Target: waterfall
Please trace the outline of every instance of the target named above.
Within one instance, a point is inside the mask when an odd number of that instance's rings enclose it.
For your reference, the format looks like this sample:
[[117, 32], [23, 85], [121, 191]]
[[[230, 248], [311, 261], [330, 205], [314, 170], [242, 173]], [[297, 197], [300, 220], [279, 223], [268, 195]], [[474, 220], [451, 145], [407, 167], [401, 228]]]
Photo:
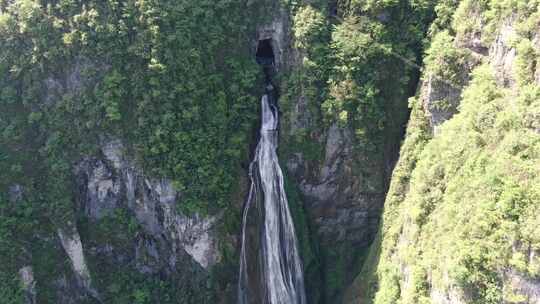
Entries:
[[[238, 304], [306, 304], [302, 267], [297, 247], [297, 242], [295, 231], [284, 188], [284, 180], [276, 152], [278, 141], [278, 133], [277, 129], [279, 120], [277, 109], [273, 102], [271, 87], [268, 93], [261, 98], [262, 120], [260, 131], [260, 139], [250, 166], [251, 185], [249, 195], [244, 207], [242, 227], [242, 243], [240, 259], [240, 269], [238, 291]], [[246, 244], [250, 241], [246, 236], [249, 209], [257, 205], [263, 211], [259, 217], [261, 221], [258, 225], [258, 244]], [[253, 257], [247, 254], [247, 246], [255, 247], [258, 252], [258, 257]], [[249, 264], [257, 264], [250, 267], [257, 267], [256, 278], [250, 277]], [[258, 289], [257, 293], [249, 289]]]

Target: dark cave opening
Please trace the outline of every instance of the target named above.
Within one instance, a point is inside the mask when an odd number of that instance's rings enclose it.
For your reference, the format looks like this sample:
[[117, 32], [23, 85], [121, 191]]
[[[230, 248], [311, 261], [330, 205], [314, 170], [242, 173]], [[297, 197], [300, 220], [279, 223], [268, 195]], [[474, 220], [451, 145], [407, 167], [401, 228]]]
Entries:
[[257, 47], [256, 55], [256, 59], [257, 63], [263, 66], [273, 66], [274, 64], [274, 54], [272, 46], [272, 43], [271, 39], [265, 39], [263, 40], [259, 40]]
[[[272, 43], [272, 39], [270, 38], [268, 39], [260, 39], [257, 43], [257, 47], [255, 55], [257, 64], [259, 64], [262, 68], [263, 73], [265, 77], [266, 93], [275, 98], [273, 99], [277, 101], [277, 92], [272, 80], [276, 73], [274, 50]], [[269, 91], [268, 88], [272, 88]]]

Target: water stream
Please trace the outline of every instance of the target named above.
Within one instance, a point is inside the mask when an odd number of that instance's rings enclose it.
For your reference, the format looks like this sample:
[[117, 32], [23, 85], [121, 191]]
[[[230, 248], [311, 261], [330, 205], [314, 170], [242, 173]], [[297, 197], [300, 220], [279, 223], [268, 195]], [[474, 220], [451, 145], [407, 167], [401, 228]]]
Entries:
[[[283, 175], [281, 170], [276, 152], [278, 141], [278, 131], [279, 113], [274, 103], [273, 92], [271, 87], [261, 100], [262, 115], [261, 119], [260, 138], [250, 168], [251, 185], [249, 195], [244, 207], [242, 229], [242, 243], [240, 259], [240, 269], [238, 291], [238, 304], [305, 304], [306, 300], [302, 267], [297, 246], [295, 231], [285, 192]], [[250, 209], [260, 207], [258, 238], [246, 238], [247, 230], [248, 216]], [[258, 255], [248, 254], [248, 247], [258, 249]], [[252, 263], [256, 263], [257, 271], [248, 271]], [[254, 240], [259, 244], [247, 244]], [[259, 289], [256, 292], [249, 289]]]

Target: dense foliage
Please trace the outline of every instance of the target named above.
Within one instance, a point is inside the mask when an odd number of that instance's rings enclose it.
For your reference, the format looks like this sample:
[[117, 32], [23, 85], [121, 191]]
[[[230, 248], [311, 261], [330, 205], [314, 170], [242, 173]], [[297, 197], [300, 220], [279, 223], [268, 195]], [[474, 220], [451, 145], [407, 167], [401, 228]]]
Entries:
[[[382, 151], [386, 138], [401, 132], [399, 125], [406, 115], [405, 102], [418, 73], [417, 66], [423, 45], [422, 43], [434, 13], [434, 4], [429, 1], [425, 2], [411, 1], [337, 1], [337, 11], [332, 11], [331, 4], [323, 1], [306, 4], [296, 3], [293, 7], [293, 31], [295, 43], [301, 54], [302, 64], [292, 72], [286, 85], [286, 95], [282, 102], [287, 106], [290, 100], [300, 95], [306, 98], [313, 122], [311, 129], [323, 128], [334, 123], [353, 128], [360, 147], [369, 151]], [[305, 136], [300, 132], [299, 137]]]
[[[356, 284], [362, 287], [364, 301], [377, 303], [432, 303], [435, 299], [450, 298], [468, 303], [524, 303], [528, 298], [507, 280], [509, 273], [516, 273], [526, 279], [534, 280], [540, 277], [537, 254], [540, 247], [537, 230], [540, 211], [540, 137], [538, 133], [540, 88], [534, 76], [538, 53], [529, 40], [537, 33], [539, 3], [532, 1], [495, 1], [461, 1], [450, 23], [445, 13], [441, 22], [435, 21], [432, 31], [432, 41], [425, 60], [427, 77], [439, 77], [457, 87], [466, 85], [460, 102], [459, 113], [443, 125], [433, 137], [422, 103], [424, 95], [412, 100], [413, 112], [399, 162], [394, 172], [380, 233], [362, 273]], [[466, 64], [478, 64], [470, 58], [472, 52], [484, 52], [481, 47], [471, 46], [470, 42], [477, 37], [482, 45], [497, 43], [496, 36], [501, 27], [510, 23], [517, 33], [513, 38], [517, 56], [512, 65], [512, 75], [504, 74], [506, 84], [512, 79], [510, 87], [501, 86], [501, 71], [496, 69], [480, 54], [474, 55], [485, 63], [478, 66], [470, 76], [470, 83], [462, 82], [469, 76], [458, 74], [466, 70]]]
[[[380, 232], [370, 253], [353, 250], [348, 243], [318, 248], [293, 181], [287, 180], [287, 188], [297, 224], [311, 300], [335, 304], [355, 270], [365, 265], [359, 281], [366, 303], [429, 303], [434, 295], [453, 295], [471, 303], [518, 303], [525, 298], [506, 284], [505, 275], [509, 270], [530, 279], [540, 279], [539, 205], [540, 199], [540, 90], [538, 83], [540, 4], [539, 0], [340, 0], [336, 1], [166, 0], [0, 0], [0, 298], [3, 303], [20, 303], [23, 296], [19, 270], [31, 264], [36, 281], [38, 303], [55, 303], [69, 289], [74, 275], [56, 234], [59, 229], [76, 224], [86, 245], [112, 244], [125, 256], [133, 255], [141, 230], [132, 214], [122, 209], [90, 225], [77, 213], [74, 168], [85, 157], [100, 156], [103, 143], [119, 137], [147, 176], [170, 178], [181, 195], [180, 212], [223, 213], [227, 224], [239, 227], [237, 211], [230, 206], [237, 185], [241, 162], [247, 161], [250, 135], [256, 121], [262, 76], [249, 51], [255, 30], [279, 1], [290, 14], [293, 67], [279, 75], [281, 110], [287, 115], [301, 103], [305, 122], [284, 114], [283, 143], [280, 153], [287, 156], [299, 152], [308, 162], [308, 169], [317, 170], [323, 159], [324, 134], [332, 124], [352, 130], [356, 161], [353, 175], [375, 187], [365, 187], [374, 193], [385, 193], [384, 173], [370, 171], [387, 167], [394, 144], [400, 139], [407, 116], [407, 98], [414, 92], [423, 55], [424, 79], [438, 79], [452, 88], [465, 88], [457, 114], [433, 135], [421, 95], [410, 99], [411, 117], [397, 168], [393, 174]], [[196, 271], [183, 273], [184, 277], [141, 274], [134, 263], [120, 264], [98, 254], [88, 254], [88, 263], [102, 300], [107, 303], [212, 303], [220, 301], [214, 292], [215, 277], [228, 282], [235, 275], [229, 270], [206, 277]], [[511, 75], [501, 81], [500, 72], [490, 67], [486, 54], [505, 25], [514, 28], [511, 46], [516, 54]], [[232, 248], [227, 248], [222, 259], [237, 261]], [[468, 76], [471, 66], [479, 66]]]
[[[414, 91], [419, 71], [418, 67], [423, 47], [423, 42], [434, 14], [434, 4], [430, 1], [291, 1], [290, 5], [295, 62], [286, 75], [282, 75], [280, 105], [285, 113], [282, 123], [284, 131], [282, 137], [281, 158], [286, 160], [300, 155], [307, 163], [304, 174], [307, 180], [318, 175], [325, 160], [324, 151], [328, 129], [336, 126], [350, 136], [352, 160], [351, 178], [362, 181], [362, 191], [374, 196], [386, 191], [384, 168], [391, 162], [391, 155], [397, 154], [397, 144], [400, 140], [408, 114], [407, 99]], [[327, 303], [340, 302], [343, 290], [358, 271], [366, 255], [358, 249], [358, 245], [346, 240], [333, 240], [321, 246], [320, 255], [324, 290], [323, 301]]]
[[[17, 240], [16, 229], [16, 217], [4, 208], [0, 209], [0, 257], [15, 261], [20, 253]], [[18, 270], [13, 263], [2, 263], [0, 270], [0, 297], [8, 304], [20, 303], [22, 299], [22, 290], [18, 274]], [[5, 206], [5, 201], [0, 196], [0, 203]]]
[[[538, 87], [530, 87], [523, 90], [518, 98], [518, 110], [506, 110], [510, 96], [499, 90], [488, 69], [484, 67], [475, 73], [471, 87], [465, 92], [460, 114], [446, 125], [441, 136], [429, 143], [419, 157], [419, 162], [411, 178], [411, 187], [405, 201], [401, 204], [396, 226], [387, 232], [383, 246], [389, 246], [399, 238], [398, 226], [405, 230], [407, 248], [398, 245], [396, 249], [400, 259], [407, 263], [413, 274], [411, 286], [397, 287], [395, 279], [397, 269], [389, 265], [382, 268], [381, 292], [377, 296], [376, 303], [389, 303], [401, 298], [404, 303], [424, 303], [429, 296], [427, 286], [445, 291], [457, 286], [470, 292], [471, 301], [475, 303], [499, 303], [504, 297], [500, 271], [508, 267], [515, 267], [533, 278], [538, 276], [538, 259], [529, 260], [529, 250], [537, 250], [540, 243], [534, 235], [538, 219], [539, 186], [538, 165], [540, 139], [522, 118], [538, 101]], [[412, 248], [411, 243], [418, 244]]]
[[[251, 93], [256, 84], [258, 69], [248, 54], [247, 39], [249, 25], [244, 22], [245, 15], [256, 11], [242, 1], [203, 2], [131, 1], [86, 2], [82, 4], [76, 1], [10, 1], [1, 5], [0, 32], [3, 43], [1, 60], [3, 145], [11, 148], [12, 154], [43, 152], [33, 157], [44, 157], [45, 171], [69, 170], [69, 165], [84, 153], [91, 153], [98, 142], [98, 134], [107, 134], [129, 139], [145, 166], [154, 174], [171, 178], [185, 197], [186, 205], [196, 210], [223, 207], [233, 183], [239, 160], [245, 156], [246, 134], [255, 118], [257, 102]], [[17, 165], [12, 160], [11, 177], [31, 163], [32, 157], [19, 157], [24, 163]], [[19, 176], [27, 177], [27, 172], [19, 172]]]
[[[236, 186], [241, 162], [247, 159], [249, 133], [256, 121], [259, 90], [259, 70], [250, 54], [251, 35], [262, 11], [271, 9], [266, 1], [255, 3], [248, 1], [143, 1], [9, 0], [0, 2], [0, 171], [0, 218], [0, 261], [3, 266], [0, 290], [3, 299], [19, 300], [17, 270], [30, 263], [35, 269], [40, 302], [55, 302], [56, 280], [65, 274], [66, 258], [57, 242], [56, 229], [78, 220], [75, 208], [76, 190], [74, 168], [84, 157], [99, 156], [101, 145], [111, 138], [120, 138], [148, 176], [169, 178], [181, 193], [182, 201], [178, 206], [183, 212], [213, 213], [231, 204], [230, 193]], [[114, 268], [120, 287], [106, 291], [101, 295], [132, 303], [145, 303], [155, 300], [137, 292], [164, 283], [158, 278], [133, 277], [132, 270]], [[107, 227], [121, 235], [127, 226], [110, 227], [101, 221], [96, 229]], [[170, 294], [172, 301], [191, 287], [186, 286]], [[82, 238], [94, 239], [97, 233], [87, 232]], [[31, 254], [40, 247], [43, 254]]]

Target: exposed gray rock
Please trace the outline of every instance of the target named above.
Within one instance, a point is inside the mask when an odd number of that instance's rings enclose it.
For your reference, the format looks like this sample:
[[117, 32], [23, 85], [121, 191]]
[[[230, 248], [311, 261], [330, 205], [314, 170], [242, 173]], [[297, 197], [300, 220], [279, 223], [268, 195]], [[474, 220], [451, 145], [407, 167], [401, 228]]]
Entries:
[[285, 67], [288, 60], [287, 57], [289, 53], [288, 49], [289, 43], [289, 22], [288, 13], [285, 9], [280, 7], [277, 11], [276, 15], [270, 23], [264, 24], [257, 27], [257, 41], [262, 40], [271, 39], [275, 59], [275, 66], [277, 71], [281, 71]]
[[505, 286], [509, 289], [515, 294], [519, 296], [524, 300], [518, 303], [526, 304], [540, 304], [540, 279], [534, 279], [530, 278], [525, 275], [514, 270], [511, 269], [504, 272], [504, 282]]
[[483, 40], [481, 29], [484, 22], [479, 11], [474, 10], [468, 14], [471, 21], [478, 25], [478, 30], [474, 30], [466, 33], [460, 33], [455, 39], [454, 43], [456, 47], [468, 51], [467, 56], [461, 66], [457, 81], [451, 82], [447, 79], [441, 79], [429, 74], [425, 74], [420, 86], [420, 97], [424, 108], [430, 120], [430, 125], [432, 129], [432, 133], [436, 135], [440, 125], [452, 118], [458, 111], [461, 95], [464, 88], [468, 85], [470, 78], [470, 74], [477, 65], [486, 60], [490, 62], [496, 71], [497, 78], [502, 85], [510, 85], [514, 83], [512, 65], [516, 54], [515, 50], [511, 45], [511, 41], [515, 31], [512, 24], [516, 21], [514, 16], [504, 21], [500, 31], [495, 40], [491, 45], [486, 46]]
[[98, 219], [110, 214], [114, 209], [118, 207], [119, 202], [120, 186], [119, 184], [114, 182], [112, 172], [107, 163], [101, 160], [95, 160], [92, 165], [94, 169], [89, 177], [87, 186], [88, 192], [87, 201], [85, 205], [85, 211], [89, 217]]
[[304, 161], [302, 153], [293, 153], [289, 159], [286, 164], [287, 168], [290, 172], [294, 172], [298, 174], [303, 175], [303, 169], [301, 166], [304, 162]]
[[121, 140], [117, 139], [102, 139], [102, 143], [101, 148], [102, 152], [107, 160], [111, 163], [116, 170], [120, 170], [124, 168], [129, 167], [129, 165], [125, 159], [125, 150]]
[[[425, 75], [425, 80], [421, 82], [420, 91], [420, 97], [425, 110], [428, 115], [433, 132], [436, 136], [438, 127], [443, 123], [451, 118], [457, 113], [463, 88], [468, 85], [470, 72], [479, 64], [483, 61], [487, 61], [494, 70], [497, 82], [502, 86], [507, 87], [511, 87], [516, 84], [515, 73], [514, 69], [517, 52], [513, 44], [517, 34], [515, 24], [517, 20], [517, 16], [513, 15], [502, 21], [501, 26], [492, 44], [487, 49], [484, 45], [478, 32], [466, 39], [458, 36], [457, 45], [472, 51], [471, 56], [462, 68], [462, 73], [460, 76], [460, 84], [451, 83], [443, 79], [439, 79], [430, 75]], [[540, 49], [540, 40], [536, 34], [533, 39], [533, 43], [539, 51]], [[536, 68], [535, 75], [536, 82], [540, 84], [540, 68]]]
[[19, 201], [23, 199], [23, 191], [24, 191], [23, 187], [19, 184], [16, 184], [9, 186], [8, 193], [8, 197], [10, 202], [14, 203]]
[[[315, 162], [311, 161], [299, 151], [295, 151], [287, 156], [286, 163], [288, 171], [294, 178], [298, 187], [305, 198], [304, 207], [323, 246], [334, 249], [342, 245], [359, 249], [368, 244], [375, 233], [384, 195], [384, 165], [359, 154], [353, 155], [352, 150], [354, 133], [349, 129], [335, 124], [320, 131], [320, 122], [310, 110], [309, 104], [315, 102], [301, 92], [291, 103], [290, 108], [284, 113], [288, 116], [284, 119], [283, 137], [291, 139], [299, 137], [302, 141], [309, 140], [312, 144], [321, 146], [323, 155], [322, 160]], [[289, 45], [285, 50], [289, 53], [285, 57], [289, 69], [297, 68], [301, 70], [305, 54], [300, 50]], [[383, 11], [379, 17], [384, 20], [389, 16]], [[361, 171], [374, 173], [370, 176], [362, 176]], [[291, 38], [286, 42], [291, 43]]]
[[87, 265], [80, 237], [76, 227], [72, 224], [68, 223], [67, 227], [59, 228], [57, 231], [58, 236], [64, 249], [70, 260], [71, 266], [78, 282], [81, 288], [85, 290], [89, 294], [98, 299], [97, 291], [92, 286], [92, 282], [90, 272]]
[[21, 281], [24, 294], [24, 304], [36, 304], [36, 283], [34, 277], [33, 270], [31, 266], [28, 265], [23, 267], [19, 270], [19, 274]]
[[497, 79], [500, 84], [507, 87], [511, 87], [515, 84], [515, 80], [513, 67], [516, 56], [516, 50], [512, 45], [512, 40], [516, 38], [516, 30], [514, 24], [517, 20], [517, 16], [512, 16], [503, 21], [497, 36], [490, 48], [489, 53], [489, 61], [495, 70]]
[[463, 87], [439, 79], [430, 75], [428, 75], [426, 80], [422, 82], [421, 89], [421, 96], [423, 105], [425, 110], [428, 114], [433, 133], [437, 135], [437, 130], [440, 125], [451, 118], [458, 112], [458, 108]]
[[433, 304], [463, 304], [467, 303], [464, 299], [463, 301], [463, 296], [461, 295], [457, 289], [452, 289], [446, 292], [442, 292], [439, 290], [434, 288], [430, 290], [430, 298]]
[[350, 152], [349, 150], [351, 143], [351, 135], [348, 129], [340, 129], [337, 124], [333, 124], [328, 131], [325, 153], [325, 159], [319, 176], [321, 181], [326, 181], [335, 178], [337, 170], [340, 164], [339, 162], [341, 161], [340, 156], [346, 156]]
[[[70, 68], [60, 75], [52, 75], [44, 80], [45, 92], [44, 106], [50, 106], [60, 99], [66, 94], [73, 96], [79, 95], [84, 88], [91, 88], [97, 84], [98, 80], [94, 75], [103, 75], [110, 67], [102, 62], [94, 62], [84, 57], [77, 57], [69, 66]], [[93, 71], [97, 73], [87, 73], [87, 71]]]
[[468, 84], [470, 80], [470, 74], [475, 67], [479, 65], [488, 53], [486, 48], [481, 41], [480, 33], [472, 33], [468, 40], [463, 40], [463, 37], [457, 37], [454, 43], [458, 48], [462, 47], [464, 51], [462, 55], [459, 72], [456, 79], [452, 81], [427, 73], [425, 75], [419, 86], [419, 97], [425, 111], [429, 119], [432, 132], [435, 136], [438, 132], [440, 125], [452, 118], [458, 112], [462, 91]]
[[136, 248], [136, 267], [139, 272], [147, 274], [148, 273], [155, 273], [160, 267], [160, 257], [156, 242], [151, 238], [139, 238]]
[[58, 304], [76, 304], [83, 303], [88, 300], [88, 295], [86, 290], [80, 286], [78, 282], [69, 277], [64, 274], [59, 278], [54, 281], [55, 288], [56, 294], [56, 300]]
[[287, 168], [300, 180], [299, 187], [306, 199], [306, 208], [314, 223], [322, 242], [329, 244], [340, 242], [348, 242], [360, 245], [366, 245], [376, 229], [378, 214], [382, 205], [383, 194], [382, 175], [379, 180], [381, 184], [374, 184], [368, 179], [353, 176], [352, 166], [354, 161], [351, 153], [352, 145], [352, 134], [349, 130], [334, 124], [328, 129], [326, 138], [324, 160], [315, 175], [307, 176], [305, 170], [306, 165], [300, 152], [295, 154], [287, 161]]
[[170, 272], [174, 270], [179, 259], [183, 259], [183, 254], [187, 254], [205, 270], [219, 261], [220, 257], [216, 232], [216, 221], [219, 216], [202, 217], [198, 215], [187, 216], [180, 212], [177, 205], [181, 203], [181, 194], [174, 189], [171, 181], [164, 179], [153, 179], [148, 177], [131, 161], [126, 157], [124, 147], [120, 140], [110, 140], [104, 139], [101, 149], [103, 154], [103, 158], [88, 158], [82, 161], [77, 167], [78, 182], [81, 189], [82, 196], [80, 200], [82, 208], [91, 220], [96, 221], [109, 214], [117, 208], [126, 208], [131, 211], [148, 236], [140, 239], [136, 248], [137, 268], [144, 273], [156, 273], [164, 267]]
[[[288, 168], [295, 177], [304, 198], [304, 208], [311, 222], [312, 232], [316, 235], [321, 251], [322, 267], [324, 272], [330, 274], [340, 273], [339, 279], [346, 284], [350, 283], [357, 272], [354, 267], [357, 255], [367, 248], [373, 239], [376, 233], [383, 204], [385, 187], [382, 157], [377, 160], [371, 159], [358, 153], [352, 153], [352, 132], [348, 129], [333, 125], [327, 131], [324, 147], [324, 158], [320, 164], [311, 163], [298, 154], [292, 156], [288, 161]], [[327, 288], [325, 297], [326, 301], [340, 302], [342, 295], [339, 288]], [[324, 287], [331, 282], [322, 282]]]

